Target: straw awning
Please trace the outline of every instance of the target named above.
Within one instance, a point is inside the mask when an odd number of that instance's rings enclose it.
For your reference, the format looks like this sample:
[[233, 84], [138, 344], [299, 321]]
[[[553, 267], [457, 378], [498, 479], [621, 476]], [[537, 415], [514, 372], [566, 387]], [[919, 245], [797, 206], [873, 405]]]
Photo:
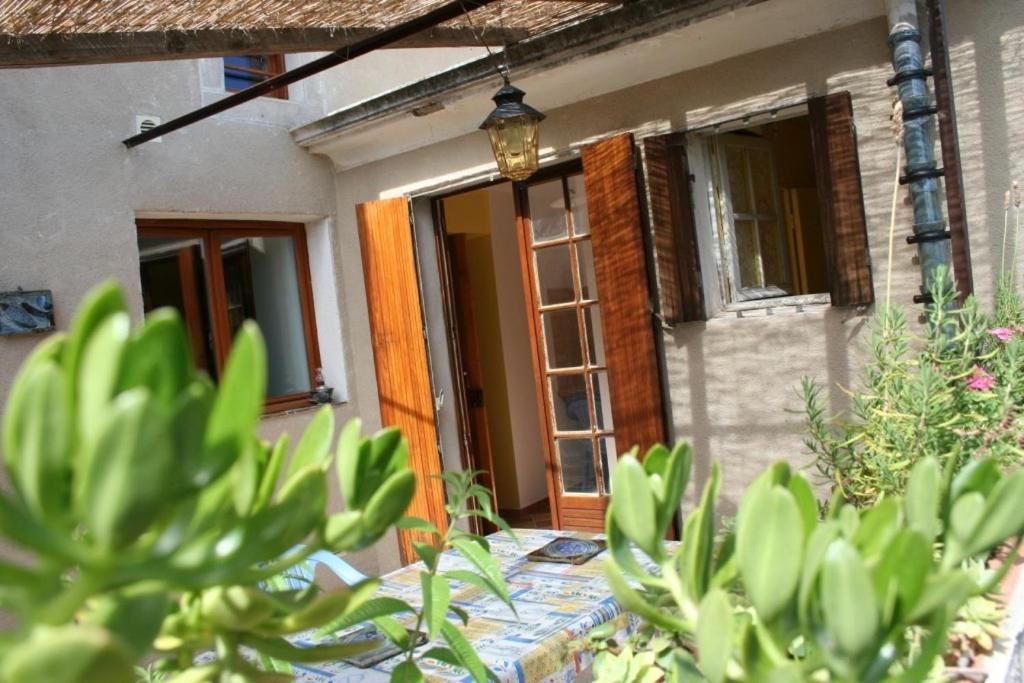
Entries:
[[[390, 26], [406, 22], [443, 4], [445, 0], [0, 0], [0, 66], [34, 66], [186, 58], [257, 52], [293, 52], [333, 50]], [[474, 46], [483, 41], [497, 46], [543, 33], [622, 4], [603, 0], [502, 0], [397, 43], [395, 47]], [[473, 2], [466, 0], [466, 10], [473, 9]]]

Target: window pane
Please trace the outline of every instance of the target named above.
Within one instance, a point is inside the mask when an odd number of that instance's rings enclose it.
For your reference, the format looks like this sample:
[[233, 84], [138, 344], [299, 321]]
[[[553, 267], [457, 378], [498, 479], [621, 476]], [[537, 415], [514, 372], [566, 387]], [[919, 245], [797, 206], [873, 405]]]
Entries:
[[736, 256], [738, 264], [740, 283], [740, 287], [760, 287], [764, 285], [761, 277], [760, 262], [754, 222], [749, 220], [735, 220], [735, 232]]
[[593, 251], [591, 241], [585, 240], [576, 244], [578, 264], [580, 274], [581, 300], [594, 300], [598, 297], [594, 267]]
[[233, 335], [247, 318], [257, 322], [266, 342], [268, 362], [267, 395], [271, 397], [307, 392], [311, 389], [302, 309], [299, 291], [294, 242], [290, 236], [250, 237], [221, 239], [221, 246], [229, 324]]
[[140, 272], [144, 311], [148, 312], [163, 307], [172, 307], [178, 311], [186, 325], [197, 367], [206, 370], [215, 380], [217, 373], [216, 357], [214, 352], [206, 286], [203, 248], [201, 240], [192, 238], [139, 236]]
[[560, 467], [563, 491], [567, 493], [597, 493], [596, 476], [593, 457], [593, 447], [591, 439], [557, 439], [556, 444]]
[[530, 215], [532, 226], [534, 244], [555, 239], [562, 238], [567, 236], [565, 203], [561, 179], [556, 179], [551, 181], [529, 186], [528, 193]]
[[576, 310], [573, 308], [548, 312], [542, 314], [548, 368], [553, 369], [579, 367], [583, 366], [582, 351]]
[[595, 409], [597, 420], [597, 428], [601, 430], [611, 430], [613, 426], [610, 401], [610, 395], [607, 372], [598, 372], [591, 376], [594, 394]]
[[606, 364], [603, 340], [603, 332], [599, 305], [593, 305], [584, 309], [584, 320], [587, 339], [588, 355], [588, 360], [591, 365], [595, 365], [602, 366]]
[[775, 216], [775, 200], [773, 182], [772, 160], [770, 152], [766, 150], [750, 149], [747, 153], [750, 166], [752, 183], [754, 195], [754, 204], [757, 214]]
[[732, 212], [737, 213], [749, 213], [751, 208], [748, 196], [748, 189], [744, 153], [741, 148], [725, 145], [726, 168], [729, 185], [730, 197], [732, 204]]
[[586, 195], [584, 185], [584, 179], [582, 174], [571, 176], [567, 179], [573, 225], [573, 233], [576, 235], [585, 235], [590, 233], [590, 228], [586, 202]]
[[759, 221], [760, 241], [762, 260], [763, 264], [765, 285], [773, 285], [784, 288], [788, 287], [790, 279], [786, 267], [786, 254], [787, 244], [777, 221]]
[[556, 432], [589, 431], [591, 427], [584, 375], [555, 375], [548, 378]]
[[563, 244], [535, 250], [536, 273], [538, 292], [542, 306], [570, 302], [575, 299], [570, 257], [570, 244]]
[[599, 454], [602, 471], [602, 480], [605, 493], [609, 494], [612, 493], [611, 480], [611, 473], [617, 458], [617, 454], [614, 437], [598, 438], [599, 450]]

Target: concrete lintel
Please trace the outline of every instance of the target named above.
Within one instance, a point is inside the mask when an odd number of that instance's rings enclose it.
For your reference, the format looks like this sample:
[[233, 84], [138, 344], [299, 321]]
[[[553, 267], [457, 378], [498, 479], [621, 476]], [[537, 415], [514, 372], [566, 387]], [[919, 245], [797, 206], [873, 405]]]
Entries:
[[[511, 44], [507, 47], [514, 77], [519, 78], [580, 58], [604, 52], [740, 8], [758, 4], [768, 0], [637, 0], [546, 34]], [[495, 63], [490, 57], [484, 57], [340, 110], [292, 131], [292, 137], [301, 146], [310, 147], [336, 137], [350, 129], [411, 112], [425, 105], [441, 105], [458, 100], [467, 92], [487, 81], [496, 79]]]

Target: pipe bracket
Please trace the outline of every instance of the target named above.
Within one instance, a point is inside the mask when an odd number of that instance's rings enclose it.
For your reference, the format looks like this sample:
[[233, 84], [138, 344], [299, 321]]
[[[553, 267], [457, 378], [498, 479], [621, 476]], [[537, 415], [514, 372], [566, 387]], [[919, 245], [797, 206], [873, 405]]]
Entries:
[[920, 294], [914, 295], [912, 301], [916, 304], [930, 304], [934, 303], [934, 299], [930, 293], [925, 294]]
[[932, 68], [921, 68], [919, 69], [909, 69], [900, 72], [886, 81], [887, 85], [891, 87], [913, 79], [923, 79], [934, 76]]
[[951, 239], [951, 233], [944, 230], [940, 230], [936, 231], [924, 231], [913, 234], [906, 237], [906, 242], [909, 244], [913, 244], [940, 241], [942, 240]]
[[927, 179], [935, 179], [944, 177], [945, 172], [943, 168], [926, 168], [910, 170], [904, 175], [900, 176], [899, 183], [903, 185]]

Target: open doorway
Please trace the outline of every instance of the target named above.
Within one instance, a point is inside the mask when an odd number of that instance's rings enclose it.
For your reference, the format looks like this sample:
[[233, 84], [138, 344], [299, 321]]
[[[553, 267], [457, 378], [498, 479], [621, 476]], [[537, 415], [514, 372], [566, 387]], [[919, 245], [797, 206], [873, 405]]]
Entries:
[[439, 247], [446, 264], [449, 336], [459, 416], [462, 454], [465, 465], [485, 471], [484, 484], [493, 491], [500, 515], [515, 528], [549, 528], [553, 526], [544, 451], [545, 432], [538, 409], [527, 307], [519, 255], [513, 184], [503, 183], [438, 199], [435, 207], [441, 228], [438, 233]]

